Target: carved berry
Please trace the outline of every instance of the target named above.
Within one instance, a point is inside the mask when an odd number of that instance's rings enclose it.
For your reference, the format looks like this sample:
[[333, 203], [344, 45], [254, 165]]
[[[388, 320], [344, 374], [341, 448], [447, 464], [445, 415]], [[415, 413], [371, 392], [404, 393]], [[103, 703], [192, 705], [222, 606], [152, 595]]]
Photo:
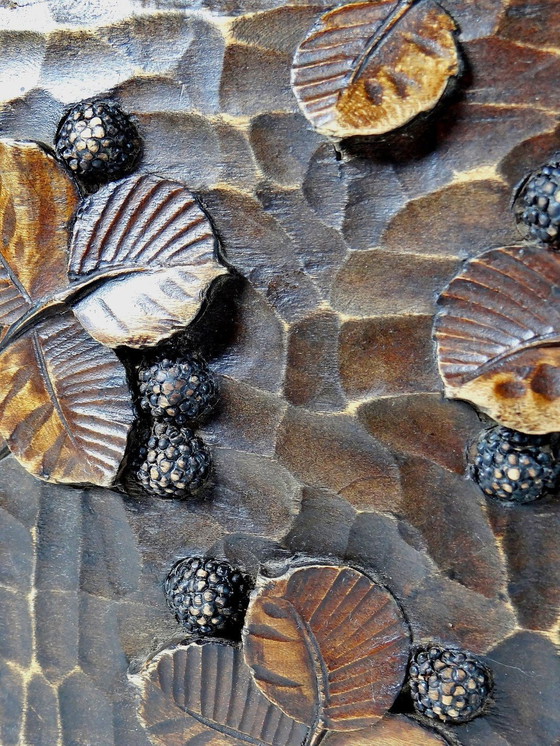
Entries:
[[165, 580], [165, 591], [169, 608], [174, 612], [178, 622], [182, 624], [190, 634], [204, 636], [232, 636], [238, 638], [248, 601], [249, 582], [240, 571], [225, 562], [197, 557], [190, 557], [176, 563]]
[[503, 500], [521, 503], [532, 502], [552, 491], [556, 487], [560, 471], [557, 459], [556, 436], [544, 435], [528, 435], [503, 427], [494, 427], [481, 433], [476, 445], [476, 452], [471, 469], [472, 477], [486, 495]]
[[196, 493], [204, 487], [211, 475], [211, 456], [205, 444], [188, 429], [179, 429], [167, 423], [155, 423], [147, 445], [140, 450], [140, 465], [137, 471], [137, 480], [148, 493], [161, 497], [184, 498]]
[[213, 409], [218, 397], [218, 385], [215, 377], [201, 358], [190, 356], [178, 360], [162, 359], [151, 366], [140, 370], [139, 377], [141, 399], [140, 406], [151, 414], [153, 418], [166, 420], [181, 426], [201, 420]]
[[126, 113], [115, 103], [102, 100], [86, 100], [77, 104], [70, 109], [60, 122], [55, 138], [55, 146], [58, 156], [73, 173], [85, 181], [104, 182], [117, 179], [131, 172], [137, 162], [141, 152], [141, 141], [136, 127]]
[[469, 721], [482, 713], [488, 700], [492, 685], [491, 675], [488, 669], [472, 655], [461, 651], [437, 646], [430, 646], [415, 653], [409, 668], [409, 681], [414, 707], [419, 714], [429, 718], [452, 723], [461, 723]]
[[531, 177], [524, 188], [521, 199], [520, 219], [528, 228], [531, 235], [535, 238], [547, 244], [558, 244], [560, 240], [560, 162], [554, 161], [543, 166]]

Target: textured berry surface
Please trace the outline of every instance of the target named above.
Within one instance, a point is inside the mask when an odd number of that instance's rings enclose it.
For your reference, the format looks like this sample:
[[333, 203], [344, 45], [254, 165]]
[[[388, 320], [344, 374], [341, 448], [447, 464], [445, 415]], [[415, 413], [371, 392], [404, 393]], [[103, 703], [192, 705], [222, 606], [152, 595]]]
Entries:
[[544, 166], [534, 175], [530, 179], [524, 189], [522, 199], [522, 211], [520, 215], [522, 222], [527, 225], [532, 236], [546, 243], [558, 243], [560, 239], [560, 162], [553, 162]]
[[488, 669], [475, 658], [461, 651], [434, 646], [417, 651], [412, 660], [409, 670], [409, 680], [414, 706], [418, 713], [432, 719], [438, 719], [445, 722], [465, 722], [482, 713], [491, 689], [491, 677]]
[[155, 423], [147, 447], [143, 447], [140, 453], [141, 463], [137, 471], [137, 478], [144, 489], [151, 494], [162, 497], [181, 498], [186, 497], [200, 490], [207, 482], [211, 472], [211, 458], [208, 450], [201, 439], [195, 436], [190, 429], [179, 429], [167, 423]]
[[102, 182], [120, 178], [131, 171], [138, 160], [141, 150], [141, 142], [137, 129], [128, 116], [115, 103], [99, 100], [91, 100], [78, 103], [69, 111], [61, 121], [55, 139], [55, 146], [58, 155], [72, 172], [85, 180]]
[[240, 571], [231, 567], [228, 563], [215, 560], [196, 557], [190, 557], [175, 564], [166, 579], [165, 589], [168, 605], [175, 614], [177, 619], [190, 633], [205, 636], [221, 635], [239, 637], [242, 621], [248, 601], [248, 582]]
[[143, 409], [149, 412], [153, 418], [171, 421], [180, 426], [201, 420], [212, 410], [218, 398], [218, 387], [216, 379], [203, 360], [193, 356], [178, 360], [162, 359], [151, 366], [140, 370], [139, 377], [141, 399], [140, 404]]
[[494, 427], [483, 432], [477, 441], [476, 452], [471, 470], [473, 478], [486, 495], [504, 500], [522, 503], [531, 502], [553, 491], [558, 481], [559, 471], [554, 437], [546, 436], [527, 435], [504, 427]]

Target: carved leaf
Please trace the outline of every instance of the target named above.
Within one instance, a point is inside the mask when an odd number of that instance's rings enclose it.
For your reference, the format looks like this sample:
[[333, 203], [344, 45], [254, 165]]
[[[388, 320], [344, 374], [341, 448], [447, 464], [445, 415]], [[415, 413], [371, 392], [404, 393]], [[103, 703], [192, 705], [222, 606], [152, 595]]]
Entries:
[[193, 197], [181, 184], [150, 175], [139, 175], [104, 187], [87, 201], [76, 222], [72, 240], [69, 273], [71, 280], [106, 280], [74, 305], [74, 312], [84, 327], [95, 339], [111, 347], [122, 345], [137, 347], [155, 344], [188, 325], [199, 313], [205, 292], [214, 279], [227, 273], [227, 269], [216, 260], [216, 242], [210, 222]]
[[56, 161], [37, 144], [0, 139], [0, 324], [6, 326], [16, 321], [39, 301], [65, 288], [68, 282], [66, 274], [66, 252], [68, 241], [68, 227], [78, 204], [78, 194], [70, 179]]
[[435, 0], [380, 0], [375, 2], [349, 4], [330, 11], [323, 15], [296, 51], [292, 69], [292, 86], [303, 112], [318, 131], [326, 135], [341, 138], [358, 135], [379, 135], [401, 127], [421, 113], [431, 110], [443, 95], [451, 77], [458, 74], [460, 66], [455, 35], [456, 23]]
[[307, 735], [308, 727], [294, 721], [267, 700], [254, 684], [249, 669], [244, 662], [241, 651], [225, 644], [215, 643], [200, 645], [195, 643], [185, 647], [168, 648], [153, 658], [144, 671], [133, 679], [139, 688], [141, 699], [140, 715], [153, 743], [163, 746], [196, 746], [201, 743], [210, 746], [239, 746], [249, 744], [257, 746], [301, 746]]
[[534, 246], [515, 246], [492, 250], [470, 261], [440, 297], [440, 310], [436, 319], [435, 332], [438, 348], [439, 368], [447, 396], [468, 400], [506, 426], [529, 433], [553, 432], [560, 429], [560, 312], [557, 301], [560, 284], [560, 255]]
[[366, 728], [382, 717], [400, 691], [409, 654], [409, 631], [395, 600], [388, 591], [361, 573], [348, 567], [316, 565], [297, 569], [275, 580], [262, 579], [250, 602], [244, 633], [244, 652], [256, 681], [268, 698], [297, 720], [314, 726], [316, 730], [328, 729], [342, 731]]
[[378, 724], [365, 730], [347, 733], [334, 732], [327, 735], [323, 742], [324, 746], [442, 746], [448, 743], [445, 739], [432, 730], [425, 728], [410, 718], [400, 715], [394, 716], [388, 715]]
[[0, 396], [0, 432], [17, 458], [30, 472], [45, 480], [68, 483], [90, 483], [109, 487], [115, 480], [125, 451], [129, 429], [134, 419], [134, 414], [124, 368], [113, 351], [97, 343], [83, 330], [70, 311], [42, 322], [18, 339], [0, 355], [0, 378], [2, 385]]
[[[134, 415], [124, 368], [114, 353], [93, 340], [79, 325], [69, 310], [56, 316], [45, 315], [26, 327], [0, 351], [0, 433], [14, 454], [28, 470], [40, 478], [56, 482], [87, 483], [109, 486], [115, 480], [125, 451], [128, 434]], [[0, 323], [13, 324], [67, 286], [66, 270], [68, 226], [77, 202], [77, 196], [70, 180], [52, 157], [35, 144], [4, 141], [0, 143], [0, 236]]]

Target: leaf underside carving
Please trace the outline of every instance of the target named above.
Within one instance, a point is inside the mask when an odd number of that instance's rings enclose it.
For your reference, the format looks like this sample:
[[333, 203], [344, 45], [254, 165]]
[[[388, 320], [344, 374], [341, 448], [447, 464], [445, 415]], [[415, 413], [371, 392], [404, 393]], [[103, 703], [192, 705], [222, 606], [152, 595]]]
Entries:
[[560, 429], [560, 315], [557, 299], [560, 282], [560, 255], [542, 248], [528, 245], [494, 249], [470, 261], [439, 298], [440, 309], [435, 324], [439, 368], [447, 396], [468, 400], [506, 426], [529, 433], [553, 432]]
[[303, 112], [318, 131], [325, 135], [340, 138], [361, 135], [380, 135], [403, 126], [419, 114], [431, 110], [443, 95], [451, 77], [456, 76], [460, 68], [457, 46], [455, 38], [456, 26], [452, 18], [433, 0], [383, 0], [378, 2], [348, 4], [330, 11], [322, 16], [296, 51], [292, 68], [292, 86]]
[[85, 329], [97, 340], [111, 347], [122, 345], [137, 347], [155, 344], [188, 325], [198, 314], [206, 291], [213, 280], [227, 273], [227, 269], [218, 262], [216, 242], [210, 222], [192, 195], [181, 184], [154, 176], [140, 174], [110, 185], [91, 196], [82, 209], [75, 226], [70, 249], [69, 275], [73, 281], [101, 278], [106, 280], [74, 305], [74, 312]]
[[221, 643], [195, 644], [167, 649], [152, 660], [145, 670], [134, 679], [140, 690], [141, 703], [140, 715], [152, 741], [161, 746], [196, 746], [203, 743], [209, 746], [238, 746], [249, 744], [256, 746], [301, 746], [307, 736], [308, 728], [287, 716], [261, 693], [254, 683], [239, 649]]
[[[57, 482], [111, 485], [117, 476], [134, 416], [124, 368], [114, 353], [93, 340], [79, 325], [70, 310], [55, 316], [44, 315], [0, 352], [0, 432], [14, 454], [28, 470], [40, 478]], [[21, 317], [67, 286], [66, 272], [68, 229], [78, 198], [70, 179], [52, 157], [35, 144], [1, 141], [0, 147], [0, 232], [2, 236], [0, 280], [0, 323], [16, 324]]]
[[353, 568], [316, 565], [297, 569], [278, 579], [262, 580], [250, 603], [243, 636], [245, 657], [259, 686], [270, 700], [279, 705], [287, 714], [320, 730], [358, 730], [375, 724], [390, 707], [401, 688], [409, 652], [409, 630], [395, 601], [389, 592]]

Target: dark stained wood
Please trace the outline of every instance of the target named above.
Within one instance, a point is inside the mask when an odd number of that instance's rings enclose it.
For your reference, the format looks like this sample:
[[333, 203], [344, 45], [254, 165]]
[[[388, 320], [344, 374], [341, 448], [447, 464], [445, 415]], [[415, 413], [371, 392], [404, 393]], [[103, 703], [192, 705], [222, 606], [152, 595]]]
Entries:
[[[231, 309], [216, 315], [197, 334], [212, 367], [225, 378], [223, 408], [201, 433], [214, 451], [218, 478], [205, 499], [196, 505], [129, 496], [106, 489], [79, 489], [38, 481], [10, 457], [0, 463], [0, 679], [0, 742], [8, 746], [150, 746], [128, 670], [138, 671], [149, 654], [182, 636], [163, 599], [162, 581], [175, 559], [207, 551], [255, 572], [263, 563], [288, 562], [296, 552], [361, 567], [391, 590], [411, 626], [414, 643], [436, 642], [464, 647], [483, 657], [496, 679], [495, 702], [487, 715], [441, 735], [453, 746], [555, 746], [560, 736], [558, 708], [558, 497], [531, 506], [509, 507], [489, 503], [462, 474], [463, 448], [478, 433], [479, 417], [467, 404], [444, 399], [435, 368], [421, 367], [418, 358], [436, 360], [431, 334], [436, 298], [470, 256], [521, 242], [509, 202], [518, 181], [558, 150], [558, 9], [555, 0], [440, 0], [457, 25], [466, 68], [456, 93], [425, 121], [392, 136], [336, 150], [304, 117], [290, 87], [290, 69], [297, 46], [333, 4], [266, 0], [129, 0], [83, 4], [52, 0], [36, 4], [3, 3], [0, 9], [0, 127], [2, 136], [51, 142], [64, 107], [89, 95], [113, 95], [124, 109], [137, 115], [146, 150], [138, 171], [182, 183], [202, 201], [221, 237], [229, 262], [245, 276]], [[405, 743], [412, 726], [414, 744], [440, 737], [431, 726], [401, 723], [386, 726]], [[40, 260], [46, 268], [53, 253], [45, 249]], [[184, 713], [174, 727], [185, 729]]]
[[383, 0], [376, 3], [351, 3], [331, 10], [318, 21], [296, 50], [292, 70], [292, 86], [302, 110], [316, 129], [323, 134], [339, 139], [353, 136], [380, 135], [399, 128], [419, 114], [429, 111], [436, 105], [448, 86], [451, 78], [460, 72], [459, 55], [455, 38], [456, 26], [449, 14], [433, 0]]
[[387, 590], [356, 570], [343, 566], [309, 565], [292, 570], [282, 577], [271, 579], [261, 578], [250, 602], [243, 634], [243, 651], [257, 684], [268, 698], [297, 720], [308, 724], [317, 736], [326, 730], [355, 731], [372, 725], [382, 717], [392, 704], [401, 688], [409, 657], [409, 629], [395, 601]]
[[560, 256], [546, 247], [522, 245], [486, 252], [470, 261], [440, 297], [440, 310], [436, 318], [435, 333], [438, 346], [438, 363], [448, 397], [468, 400], [504, 425], [528, 433], [548, 433], [560, 430], [560, 409], [558, 403], [560, 395], [560, 319], [558, 315], [556, 297], [560, 279]]

